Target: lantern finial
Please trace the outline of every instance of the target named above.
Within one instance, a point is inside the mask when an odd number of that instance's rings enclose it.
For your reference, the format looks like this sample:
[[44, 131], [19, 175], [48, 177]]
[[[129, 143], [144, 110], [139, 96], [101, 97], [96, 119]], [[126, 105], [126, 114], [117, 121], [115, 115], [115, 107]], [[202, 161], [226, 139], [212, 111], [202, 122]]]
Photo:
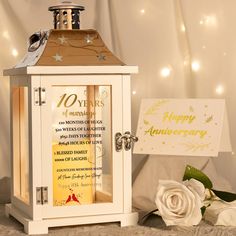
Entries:
[[68, 30], [73, 29], [80, 29], [80, 11], [84, 11], [82, 10], [86, 9], [82, 6], [75, 4], [70, 1], [63, 1], [62, 4], [56, 5], [57, 6], [52, 6], [48, 8], [49, 11], [53, 11], [54, 17], [54, 29]]

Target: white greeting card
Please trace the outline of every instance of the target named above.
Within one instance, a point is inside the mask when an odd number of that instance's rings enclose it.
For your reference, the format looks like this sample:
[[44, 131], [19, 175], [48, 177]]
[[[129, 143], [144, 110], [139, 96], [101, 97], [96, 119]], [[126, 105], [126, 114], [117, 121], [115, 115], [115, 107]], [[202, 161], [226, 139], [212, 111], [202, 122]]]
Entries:
[[134, 146], [134, 153], [145, 154], [183, 155], [192, 156], [217, 156], [218, 154], [221, 140], [223, 123], [225, 115], [225, 101], [222, 99], [144, 99], [141, 104], [137, 132], [136, 136], [140, 139]]

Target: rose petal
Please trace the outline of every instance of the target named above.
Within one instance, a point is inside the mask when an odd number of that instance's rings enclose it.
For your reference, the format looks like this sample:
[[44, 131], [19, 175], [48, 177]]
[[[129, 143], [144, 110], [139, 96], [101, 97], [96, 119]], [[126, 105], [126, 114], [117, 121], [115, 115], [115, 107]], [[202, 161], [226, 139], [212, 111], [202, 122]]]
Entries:
[[155, 200], [156, 205], [159, 210], [159, 213], [162, 217], [166, 225], [183, 225], [185, 226], [196, 225], [200, 222], [202, 217], [201, 213], [201, 209], [203, 196], [202, 194], [205, 190], [203, 185], [199, 181], [191, 180], [193, 181], [184, 182], [184, 184], [171, 180], [160, 180], [159, 183]]
[[194, 191], [199, 195], [201, 200], [204, 200], [205, 198], [205, 188], [203, 184], [199, 181], [195, 179], [191, 178], [193, 179], [187, 180], [189, 181], [184, 181], [184, 183], [192, 192]]

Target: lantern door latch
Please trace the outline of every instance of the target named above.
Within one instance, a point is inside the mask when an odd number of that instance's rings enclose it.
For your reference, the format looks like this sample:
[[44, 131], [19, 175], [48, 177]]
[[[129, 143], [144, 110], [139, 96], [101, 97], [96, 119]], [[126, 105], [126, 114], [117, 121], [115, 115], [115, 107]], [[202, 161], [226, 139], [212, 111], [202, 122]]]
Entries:
[[37, 87], [39, 88], [34, 88], [34, 104], [38, 106], [42, 106], [42, 105], [46, 104], [46, 89], [41, 87]]
[[128, 130], [127, 133], [126, 131], [123, 135], [120, 133], [116, 133], [115, 137], [115, 141], [116, 151], [119, 152], [123, 149], [124, 146], [125, 151], [129, 151], [131, 148], [133, 144], [133, 143], [138, 141], [138, 138], [130, 133]]
[[48, 187], [36, 187], [36, 204], [39, 205], [43, 205], [48, 204]]

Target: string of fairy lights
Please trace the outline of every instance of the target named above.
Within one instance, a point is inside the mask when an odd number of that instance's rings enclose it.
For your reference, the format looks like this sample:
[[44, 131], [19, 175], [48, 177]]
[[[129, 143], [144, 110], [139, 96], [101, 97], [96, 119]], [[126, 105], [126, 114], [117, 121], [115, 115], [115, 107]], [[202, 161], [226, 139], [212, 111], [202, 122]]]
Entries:
[[[199, 21], [199, 25], [202, 26], [214, 28], [217, 26], [217, 17], [214, 15], [204, 15]], [[173, 72], [174, 68], [170, 65], [166, 65], [159, 69], [159, 74], [161, 78], [166, 79], [170, 78]], [[197, 59], [194, 59], [189, 63], [184, 62], [184, 65], [188, 65], [188, 63], [191, 67], [192, 72], [197, 73], [201, 70], [202, 64], [201, 66], [201, 61]], [[225, 93], [225, 89], [223, 84], [217, 84], [214, 89], [215, 94], [218, 96], [220, 96], [224, 94]], [[141, 8], [139, 11], [139, 13], [141, 16], [145, 16], [145, 14], [149, 14], [148, 13], [145, 8]], [[181, 23], [180, 30], [185, 33], [186, 31], [186, 27], [183, 23], [182, 25]], [[138, 91], [134, 90], [131, 94], [136, 95]], [[203, 50], [207, 48], [206, 47], [204, 44], [202, 47]], [[228, 54], [225, 52], [224, 51], [223, 56], [225, 56]]]

